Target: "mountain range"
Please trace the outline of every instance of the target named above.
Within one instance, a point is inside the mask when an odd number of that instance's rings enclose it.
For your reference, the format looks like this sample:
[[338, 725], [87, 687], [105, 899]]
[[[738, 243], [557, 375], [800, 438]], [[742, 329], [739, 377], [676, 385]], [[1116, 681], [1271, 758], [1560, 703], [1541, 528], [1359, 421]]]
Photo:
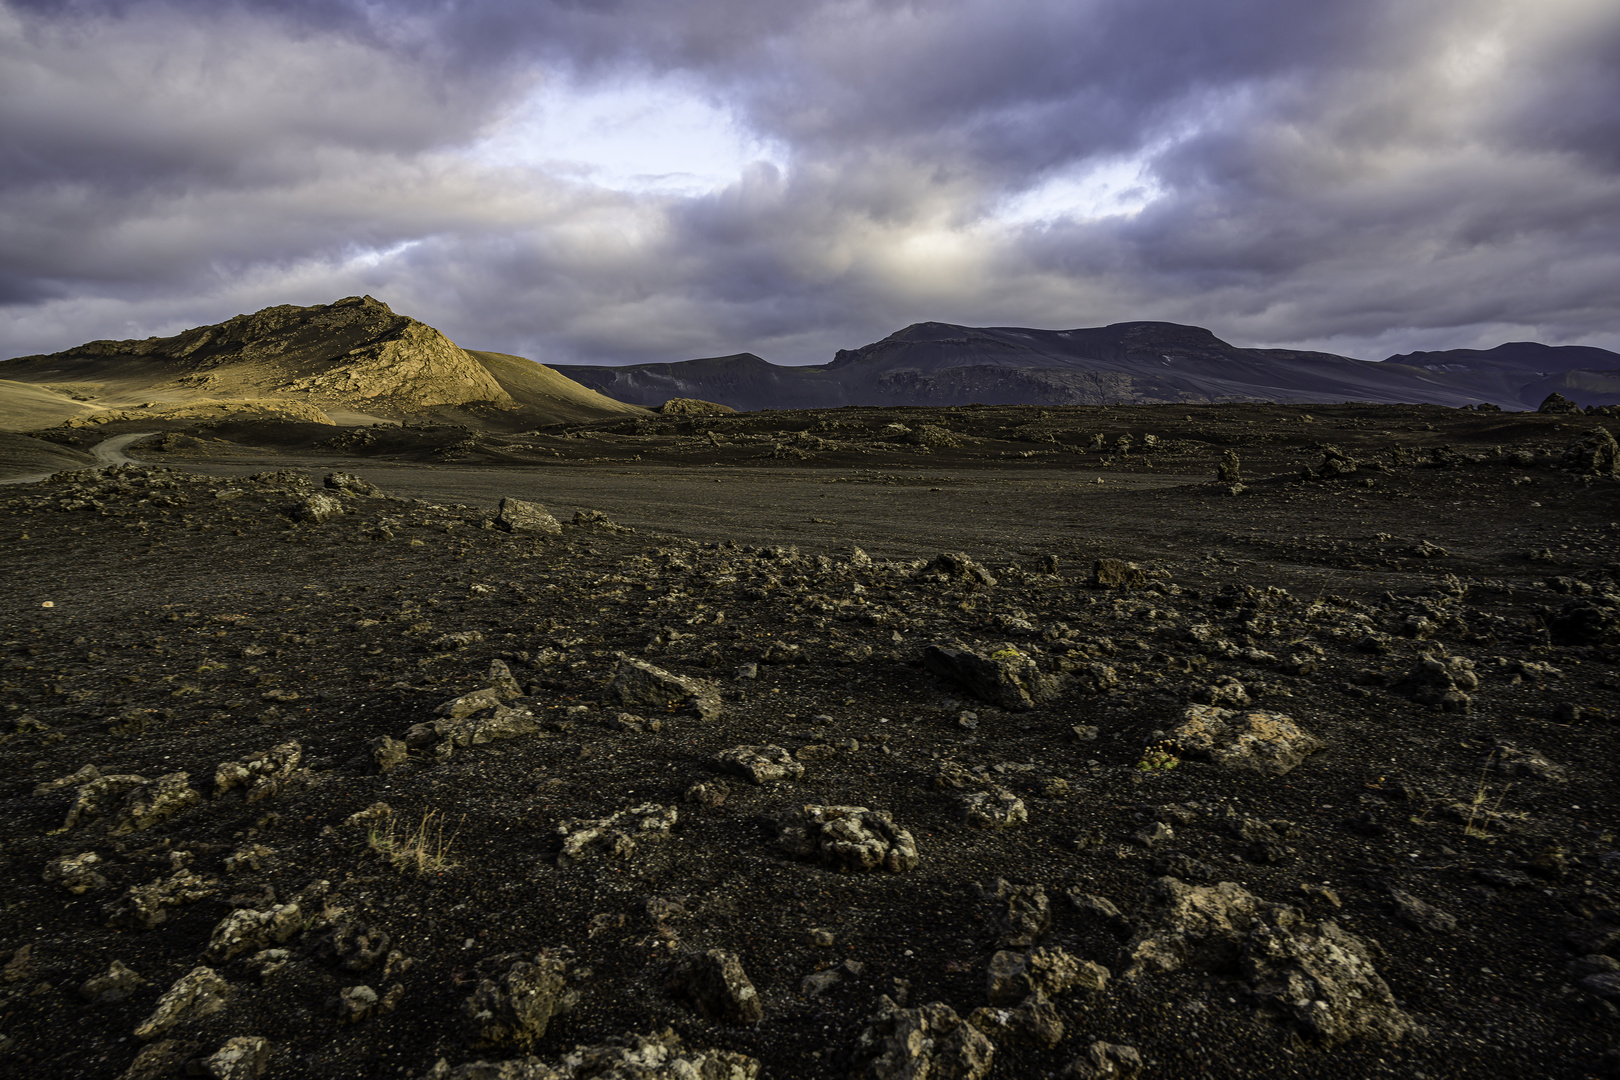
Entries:
[[1512, 410], [1532, 410], [1555, 391], [1583, 406], [1620, 404], [1620, 354], [1593, 347], [1516, 342], [1490, 349], [1408, 353], [1375, 363], [1317, 351], [1237, 348], [1202, 328], [1162, 322], [1129, 322], [1094, 328], [1055, 330], [920, 323], [813, 367], [778, 366], [750, 353], [661, 364], [545, 366], [515, 355], [463, 349], [437, 330], [364, 295], [309, 307], [281, 305], [168, 337], [92, 342], [52, 354], [0, 362], [0, 431], [134, 419], [195, 420], [242, 416], [333, 424], [411, 421], [513, 430], [643, 413], [673, 398], [692, 398], [746, 410], [836, 407], [1036, 404], [1052, 406], [1240, 401], [1426, 403], [1455, 407], [1488, 403]]
[[1424, 403], [1457, 406], [1490, 403], [1512, 410], [1533, 410], [1555, 390], [1583, 405], [1620, 404], [1620, 354], [1590, 347], [1511, 343], [1494, 349], [1412, 353], [1375, 363], [1322, 352], [1235, 347], [1202, 328], [1162, 322], [1126, 322], [1103, 327], [1057, 331], [1003, 327], [978, 328], [933, 322], [913, 325], [870, 345], [838, 352], [830, 364], [805, 367], [776, 366], [750, 353], [672, 363], [613, 366], [559, 365], [559, 370], [577, 382], [622, 401], [652, 406], [672, 397], [693, 397], [743, 409], [891, 405], [1015, 404], [1084, 405], [1230, 401]]

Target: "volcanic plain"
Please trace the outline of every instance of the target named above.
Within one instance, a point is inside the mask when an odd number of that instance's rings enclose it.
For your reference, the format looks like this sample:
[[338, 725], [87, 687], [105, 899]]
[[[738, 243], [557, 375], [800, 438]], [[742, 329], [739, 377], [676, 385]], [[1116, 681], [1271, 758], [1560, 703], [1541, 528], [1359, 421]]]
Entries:
[[[1620, 749], [1620, 490], [1608, 417], [1397, 406], [1166, 405], [1106, 408], [962, 407], [627, 415], [504, 434], [453, 427], [136, 419], [9, 437], [6, 460], [80, 466], [0, 490], [0, 816], [0, 1071], [50, 1077], [1440, 1077], [1614, 1075], [1620, 984], [1620, 871], [1614, 762]], [[96, 466], [95, 447], [127, 435], [129, 463]]]

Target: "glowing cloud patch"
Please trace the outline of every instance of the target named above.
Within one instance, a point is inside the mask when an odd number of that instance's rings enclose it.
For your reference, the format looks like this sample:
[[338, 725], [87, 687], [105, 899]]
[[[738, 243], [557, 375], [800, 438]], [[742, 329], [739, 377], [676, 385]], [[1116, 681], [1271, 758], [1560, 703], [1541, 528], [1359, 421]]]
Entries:
[[700, 196], [735, 182], [749, 166], [764, 161], [785, 168], [784, 149], [755, 135], [732, 112], [680, 78], [666, 77], [591, 87], [574, 86], [555, 79], [542, 82], [483, 139], [467, 151], [472, 159], [493, 165], [526, 167], [612, 190]]
[[1135, 216], [1165, 193], [1150, 169], [1146, 155], [1085, 164], [1049, 177], [1042, 182], [1004, 201], [994, 216], [1011, 225], [1044, 225], [1061, 221], [1084, 222], [1107, 218]]

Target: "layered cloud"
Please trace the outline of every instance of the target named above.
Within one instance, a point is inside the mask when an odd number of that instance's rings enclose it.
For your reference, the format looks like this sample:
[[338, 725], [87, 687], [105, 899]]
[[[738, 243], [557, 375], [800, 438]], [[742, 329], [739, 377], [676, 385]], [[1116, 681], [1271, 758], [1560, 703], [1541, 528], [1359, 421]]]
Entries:
[[632, 362], [750, 350], [782, 362], [818, 362], [917, 320], [1065, 327], [1144, 318], [1198, 323], [1239, 344], [1313, 346], [1362, 356], [1526, 338], [1620, 346], [1620, 13], [1609, 0], [1316, 0], [941, 0], [937, 3], [692, 0], [549, 3], [491, 0], [342, 3], [0, 3], [0, 355], [58, 349], [90, 338], [156, 335], [274, 303], [314, 303], [367, 291], [475, 346], [563, 361]]

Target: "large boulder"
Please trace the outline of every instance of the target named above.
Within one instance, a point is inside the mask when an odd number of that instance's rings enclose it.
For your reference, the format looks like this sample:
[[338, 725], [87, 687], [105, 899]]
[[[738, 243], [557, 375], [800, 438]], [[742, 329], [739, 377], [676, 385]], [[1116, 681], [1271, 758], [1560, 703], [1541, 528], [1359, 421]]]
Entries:
[[1554, 391], [1546, 397], [1537, 409], [1537, 413], [1550, 414], [1579, 414], [1581, 410], [1580, 406], [1573, 401]]
[[1139, 930], [1122, 952], [1128, 979], [1154, 972], [1186, 969], [1241, 977], [1262, 1003], [1261, 1016], [1286, 1022], [1302, 1036], [1330, 1045], [1356, 1037], [1397, 1040], [1412, 1026], [1370, 960], [1377, 947], [1346, 932], [1331, 920], [1308, 923], [1294, 907], [1266, 902], [1231, 881], [1200, 887], [1166, 876], [1154, 882], [1148, 900], [1137, 919]]
[[1587, 475], [1613, 478], [1617, 475], [1617, 467], [1620, 463], [1620, 445], [1609, 431], [1602, 427], [1596, 427], [1584, 437], [1566, 448], [1562, 457], [1562, 466]]
[[1287, 715], [1267, 710], [1235, 711], [1208, 705], [1190, 705], [1184, 712], [1182, 722], [1169, 732], [1169, 737], [1184, 755], [1231, 767], [1246, 768], [1274, 776], [1285, 775], [1311, 754], [1323, 748], [1322, 742], [1302, 729]]
[[511, 959], [498, 977], [482, 979], [463, 1005], [463, 1015], [475, 1045], [528, 1045], [543, 1037], [551, 1020], [572, 1010], [578, 1001], [578, 994], [568, 986], [568, 968], [563, 960], [542, 955], [531, 959]]
[[614, 678], [606, 689], [608, 697], [626, 706], [665, 709], [676, 707], [690, 708], [706, 719], [717, 715], [721, 707], [717, 691], [707, 683], [674, 674], [647, 662], [628, 657], [620, 659]]
[[523, 532], [543, 534], [560, 534], [563, 527], [542, 505], [505, 496], [499, 504], [494, 522], [497, 527], [509, 532]]
[[1019, 711], [1031, 709], [1054, 696], [1060, 686], [1056, 679], [1041, 672], [1033, 659], [1011, 645], [1005, 645], [988, 653], [977, 652], [957, 642], [946, 644], [931, 644], [923, 650], [923, 660], [928, 669], [938, 675], [958, 683], [981, 699], [1009, 710]]

